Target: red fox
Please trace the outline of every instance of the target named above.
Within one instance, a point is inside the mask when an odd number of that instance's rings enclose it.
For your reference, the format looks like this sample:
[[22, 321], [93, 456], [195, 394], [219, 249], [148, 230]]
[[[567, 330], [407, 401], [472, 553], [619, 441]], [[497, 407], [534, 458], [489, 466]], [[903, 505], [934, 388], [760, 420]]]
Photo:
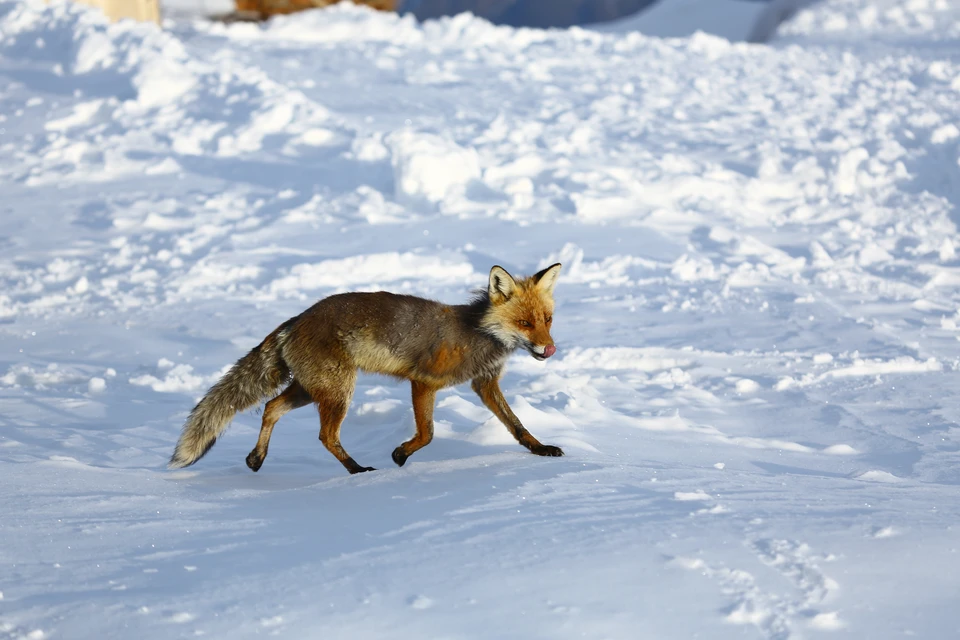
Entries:
[[562, 265], [555, 264], [525, 279], [515, 279], [499, 265], [490, 270], [488, 286], [467, 304], [452, 306], [417, 297], [386, 292], [337, 294], [326, 298], [278, 327], [238, 362], [214, 385], [189, 414], [169, 464], [172, 469], [189, 466], [206, 454], [229, 424], [236, 412], [251, 408], [286, 384], [284, 391], [265, 404], [258, 443], [245, 460], [248, 467], [256, 473], [266, 458], [273, 428], [283, 414], [313, 402], [319, 409], [321, 442], [351, 474], [375, 469], [359, 465], [340, 445], [340, 430], [353, 394], [358, 370], [411, 380], [416, 435], [393, 450], [392, 459], [399, 466], [433, 439], [433, 412], [437, 390], [471, 380], [472, 389], [523, 446], [540, 456], [563, 456], [561, 448], [541, 443], [526, 429], [507, 404], [498, 383], [509, 354], [522, 347], [538, 360], [546, 360], [557, 351], [550, 333], [554, 305], [553, 292]]

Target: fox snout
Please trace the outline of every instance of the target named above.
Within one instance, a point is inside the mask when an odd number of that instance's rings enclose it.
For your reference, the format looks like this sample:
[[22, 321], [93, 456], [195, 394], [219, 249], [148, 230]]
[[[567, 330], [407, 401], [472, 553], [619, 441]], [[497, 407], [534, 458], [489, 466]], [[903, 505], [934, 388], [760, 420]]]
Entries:
[[554, 355], [557, 350], [553, 344], [549, 344], [545, 346], [533, 346], [529, 349], [532, 355], [538, 360], [544, 360]]

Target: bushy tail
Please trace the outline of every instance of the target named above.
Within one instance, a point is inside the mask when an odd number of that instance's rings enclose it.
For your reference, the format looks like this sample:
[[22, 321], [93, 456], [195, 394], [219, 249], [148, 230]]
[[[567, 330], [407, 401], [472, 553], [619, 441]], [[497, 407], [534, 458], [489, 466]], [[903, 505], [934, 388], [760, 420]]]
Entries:
[[263, 342], [237, 361], [233, 367], [215, 384], [192, 410], [185, 423], [180, 437], [169, 463], [169, 468], [181, 468], [191, 465], [204, 456], [226, 429], [235, 414], [256, 405], [274, 392], [289, 379], [290, 372], [281, 355], [281, 347], [286, 334], [285, 330], [292, 321], [288, 321], [268, 336]]

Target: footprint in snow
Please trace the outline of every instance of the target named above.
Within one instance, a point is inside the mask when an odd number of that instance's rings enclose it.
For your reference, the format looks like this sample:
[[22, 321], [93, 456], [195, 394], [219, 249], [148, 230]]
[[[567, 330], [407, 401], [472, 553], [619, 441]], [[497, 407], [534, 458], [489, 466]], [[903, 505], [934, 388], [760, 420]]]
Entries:
[[182, 624], [189, 623], [195, 619], [195, 615], [185, 612], [178, 612], [170, 615], [167, 618], [168, 621], [173, 623]]
[[422, 595], [418, 595], [410, 600], [410, 606], [415, 609], [422, 610], [429, 609], [434, 605], [434, 601], [430, 598]]
[[261, 618], [260, 623], [262, 627], [267, 628], [277, 627], [283, 623], [283, 617], [279, 615], [266, 618]]

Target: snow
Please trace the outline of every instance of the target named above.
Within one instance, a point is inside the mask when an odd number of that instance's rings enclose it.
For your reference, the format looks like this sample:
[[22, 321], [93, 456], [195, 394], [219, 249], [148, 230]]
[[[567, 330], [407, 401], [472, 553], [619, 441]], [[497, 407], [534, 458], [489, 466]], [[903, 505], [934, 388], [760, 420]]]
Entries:
[[[466, 15], [425, 23], [345, 5], [258, 25], [109, 23], [81, 5], [0, 0], [0, 488], [0, 638], [183, 637], [668, 638], [951, 637], [960, 632], [954, 601], [960, 582], [960, 438], [957, 226], [960, 201], [960, 7], [942, 0], [826, 0], [798, 14], [768, 46], [732, 42], [705, 34], [667, 41], [632, 32], [513, 30]], [[434, 442], [397, 469], [389, 454], [414, 428], [407, 384], [363, 375], [343, 432], [345, 449], [375, 472], [350, 477], [317, 440], [318, 419], [308, 407], [282, 418], [261, 472], [252, 475], [242, 462], [260, 430], [258, 413], [242, 414], [205, 459], [185, 470], [164, 468], [186, 414], [211, 383], [278, 324], [331, 292], [385, 289], [458, 302], [483, 283], [493, 263], [524, 274], [562, 261], [553, 332], [559, 353], [543, 364], [518, 353], [501, 384], [513, 409], [537, 437], [566, 450], [565, 458], [535, 458], [521, 449], [465, 385], [439, 393]]]

